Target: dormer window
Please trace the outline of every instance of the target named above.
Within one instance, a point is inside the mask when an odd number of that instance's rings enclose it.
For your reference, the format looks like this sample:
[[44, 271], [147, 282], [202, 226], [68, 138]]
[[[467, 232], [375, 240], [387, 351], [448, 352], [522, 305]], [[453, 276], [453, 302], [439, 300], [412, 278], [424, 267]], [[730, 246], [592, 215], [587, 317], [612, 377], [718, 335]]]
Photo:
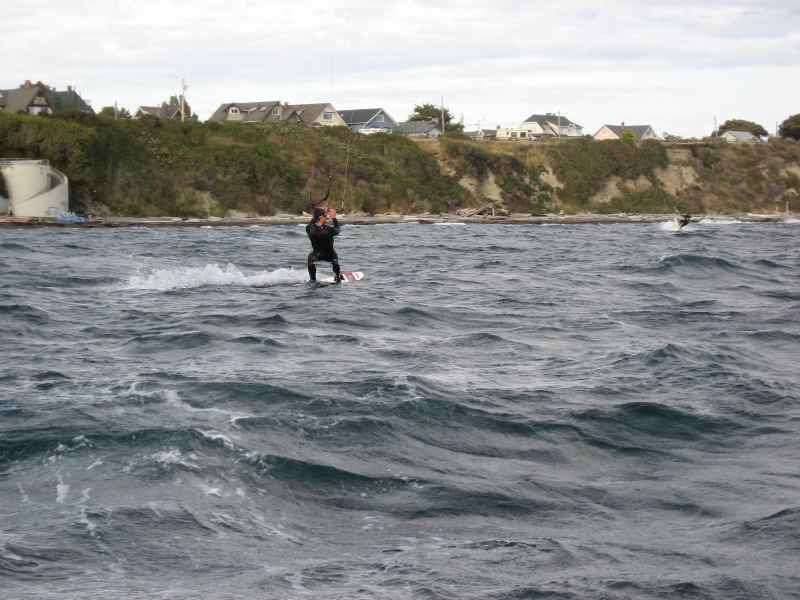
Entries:
[[238, 108], [234, 106], [229, 109], [229, 114], [239, 114], [240, 112]]
[[277, 107], [277, 106], [272, 109], [272, 115], [276, 116], [279, 115], [280, 115], [280, 107]]

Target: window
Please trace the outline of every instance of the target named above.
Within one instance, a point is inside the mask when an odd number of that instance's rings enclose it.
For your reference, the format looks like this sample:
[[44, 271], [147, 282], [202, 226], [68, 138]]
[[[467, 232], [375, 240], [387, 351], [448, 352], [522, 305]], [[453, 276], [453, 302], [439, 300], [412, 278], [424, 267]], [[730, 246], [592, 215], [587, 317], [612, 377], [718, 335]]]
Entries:
[[239, 114], [240, 111], [239, 111], [238, 107], [234, 107], [236, 106], [229, 108], [229, 114]]
[[280, 114], [280, 108], [276, 106], [272, 110], [272, 115], [276, 115], [276, 116]]
[[384, 116], [385, 115], [381, 114], [377, 116], [376, 121], [376, 122], [383, 123], [384, 121]]
[[323, 121], [333, 121], [333, 113], [327, 111], [323, 113]]

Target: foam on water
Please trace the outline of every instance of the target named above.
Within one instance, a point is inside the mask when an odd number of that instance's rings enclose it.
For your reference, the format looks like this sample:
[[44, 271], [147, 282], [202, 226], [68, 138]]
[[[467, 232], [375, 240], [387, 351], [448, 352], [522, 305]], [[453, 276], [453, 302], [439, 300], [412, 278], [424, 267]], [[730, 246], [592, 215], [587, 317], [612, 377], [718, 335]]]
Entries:
[[670, 221], [663, 222], [659, 224], [659, 229], [663, 231], [668, 231], [673, 232], [680, 231], [675, 228], [675, 220], [668, 220]]
[[704, 225], [734, 225], [743, 224], [744, 222], [740, 220], [736, 219], [727, 218], [719, 217], [706, 217], [701, 220], [697, 223]]
[[252, 275], [245, 275], [232, 263], [223, 268], [216, 264], [208, 264], [202, 267], [179, 267], [171, 269], [153, 269], [145, 274], [133, 274], [128, 280], [126, 289], [155, 290], [163, 291], [186, 288], [194, 288], [206, 286], [229, 286], [262, 287], [300, 283], [304, 281], [308, 275], [304, 272], [288, 268], [279, 268], [272, 271], [262, 271]]

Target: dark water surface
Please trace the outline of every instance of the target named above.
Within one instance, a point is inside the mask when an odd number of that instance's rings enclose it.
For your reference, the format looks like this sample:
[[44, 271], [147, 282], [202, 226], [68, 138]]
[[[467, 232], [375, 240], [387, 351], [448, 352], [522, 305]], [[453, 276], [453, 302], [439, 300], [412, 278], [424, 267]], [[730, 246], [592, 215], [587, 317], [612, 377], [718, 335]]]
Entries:
[[103, 598], [370, 598], [479, 599], [800, 598], [800, 266], [799, 225], [705, 222], [676, 235], [655, 224], [536, 226], [410, 224], [343, 228], [337, 246], [345, 269], [365, 271], [364, 281], [337, 286], [302, 285], [308, 243], [301, 227], [169, 229], [7, 229], [0, 232], [0, 596], [6, 599]]

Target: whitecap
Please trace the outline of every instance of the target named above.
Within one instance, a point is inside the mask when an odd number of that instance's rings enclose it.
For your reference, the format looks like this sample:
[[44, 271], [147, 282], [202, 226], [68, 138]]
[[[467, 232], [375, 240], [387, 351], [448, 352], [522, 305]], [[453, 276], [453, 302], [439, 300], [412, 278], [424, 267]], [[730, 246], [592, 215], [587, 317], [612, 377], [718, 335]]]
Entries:
[[56, 487], [56, 494], [57, 492], [56, 501], [60, 504], [64, 504], [70, 490], [70, 486], [64, 483], [60, 475], [58, 477], [58, 483]]
[[198, 465], [186, 459], [193, 457], [184, 457], [180, 450], [176, 449], [172, 449], [170, 450], [157, 452], [150, 456], [150, 459], [155, 461], [159, 466], [166, 467], [174, 465], [180, 466], [192, 470], [198, 469]]
[[663, 222], [659, 223], [659, 229], [663, 231], [668, 231], [673, 232], [681, 230], [677, 226], [677, 221], [673, 220]]
[[705, 225], [728, 225], [741, 224], [744, 222], [736, 219], [726, 218], [722, 218], [706, 217], [701, 220], [697, 223]]
[[289, 268], [279, 268], [273, 271], [261, 271], [251, 275], [244, 274], [232, 263], [223, 268], [216, 264], [208, 264], [202, 267], [180, 267], [169, 269], [153, 269], [146, 273], [137, 273], [130, 276], [127, 283], [126, 289], [155, 290], [162, 291], [210, 286], [227, 286], [260, 287], [300, 283], [306, 279], [306, 273]]

